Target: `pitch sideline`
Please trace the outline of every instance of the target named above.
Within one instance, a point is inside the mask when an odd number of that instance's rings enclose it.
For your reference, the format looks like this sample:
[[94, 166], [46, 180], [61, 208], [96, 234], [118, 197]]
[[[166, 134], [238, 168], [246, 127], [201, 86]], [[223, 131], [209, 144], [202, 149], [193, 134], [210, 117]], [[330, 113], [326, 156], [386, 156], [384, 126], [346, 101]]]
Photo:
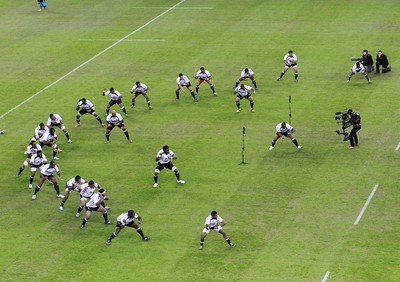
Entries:
[[361, 219], [362, 216], [369, 204], [376, 191], [379, 186], [379, 184], [376, 184], [370, 194], [368, 198], [356, 220], [354, 223], [354, 225], [357, 225]]
[[330, 274], [330, 273], [331, 272], [327, 271], [324, 277], [321, 282], [326, 282], [327, 281]]

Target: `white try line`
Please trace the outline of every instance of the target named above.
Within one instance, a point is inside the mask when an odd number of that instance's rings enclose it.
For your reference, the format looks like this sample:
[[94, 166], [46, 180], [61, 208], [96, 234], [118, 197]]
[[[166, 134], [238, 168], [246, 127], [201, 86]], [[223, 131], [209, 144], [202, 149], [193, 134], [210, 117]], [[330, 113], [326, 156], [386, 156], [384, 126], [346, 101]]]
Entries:
[[330, 273], [331, 272], [327, 271], [323, 279], [322, 278], [322, 282], [326, 282], [327, 281], [330, 274]]
[[379, 186], [379, 184], [376, 184], [372, 191], [371, 192], [368, 198], [361, 211], [359, 215], [354, 223], [354, 225], [357, 225], [361, 219], [362, 216], [370, 202], [376, 191]]
[[[177, 7], [174, 9], [187, 10], [210, 10], [214, 8], [210, 7]], [[134, 9], [166, 9], [169, 7], [131, 7]]]
[[163, 12], [149, 21], [130, 33], [117, 41], [97, 54], [91, 58], [64, 75], [45, 87], [17, 105], [0, 116], [0, 119], [4, 118], [7, 115], [37, 96], [46, 90], [59, 82], [75, 72], [92, 61], [106, 52], [117, 45], [125, 40], [129, 37], [136, 33], [155, 21], [175, 8], [179, 5], [185, 2], [187, 0], [182, 0], [170, 8], [166, 7], [167, 10]]
[[[124, 42], [164, 42], [167, 40], [159, 39], [125, 39]], [[86, 38], [82, 38], [84, 39], [79, 39], [79, 41], [117, 41], [120, 39], [104, 39]]]
[[395, 149], [395, 151], [398, 151], [400, 148], [400, 141], [399, 143]]

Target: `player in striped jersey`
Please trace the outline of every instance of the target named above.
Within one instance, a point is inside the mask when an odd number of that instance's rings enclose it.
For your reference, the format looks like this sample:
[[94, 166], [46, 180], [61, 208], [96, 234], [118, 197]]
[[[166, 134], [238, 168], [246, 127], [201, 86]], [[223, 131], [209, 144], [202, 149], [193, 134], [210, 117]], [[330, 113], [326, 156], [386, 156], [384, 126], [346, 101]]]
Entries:
[[65, 193], [59, 208], [60, 211], [64, 210], [64, 206], [70, 195], [71, 191], [75, 191], [79, 193], [80, 193], [81, 189], [81, 185], [86, 183], [86, 180], [82, 178], [80, 178], [82, 177], [78, 175], [68, 180], [65, 186]]
[[104, 223], [107, 224], [111, 224], [113, 223], [108, 220], [108, 214], [106, 208], [101, 205], [101, 204], [106, 198], [106, 192], [104, 189], [100, 189], [97, 193], [94, 193], [90, 199], [86, 204], [85, 209], [86, 207], [86, 213], [81, 225], [81, 229], [85, 229], [86, 224], [90, 218], [91, 214], [92, 211], [96, 211], [101, 212], [104, 218]]
[[46, 126], [42, 121], [39, 125], [39, 126], [36, 127], [34, 131], [34, 134], [31, 140], [34, 140], [39, 141], [39, 140], [46, 131], [49, 131], [49, 128], [47, 127]]
[[24, 153], [26, 156], [26, 158], [23, 163], [20, 167], [17, 176], [20, 177], [22, 172], [25, 168], [25, 167], [29, 165], [29, 162], [33, 154], [34, 156], [38, 150], [42, 150], [42, 148], [41, 146], [37, 144], [35, 140], [31, 140], [29, 146], [28, 144], [26, 151], [25, 149]]
[[52, 128], [58, 127], [59, 128], [62, 130], [68, 141], [68, 143], [72, 143], [72, 141], [69, 136], [69, 134], [62, 120], [62, 118], [59, 114], [55, 114], [51, 113], [49, 116], [47, 123], [47, 127]]
[[212, 77], [209, 71], [207, 70], [203, 67], [201, 67], [200, 70], [199, 69], [194, 77], [196, 79], [198, 79], [198, 83], [196, 85], [196, 94], [198, 94], [199, 86], [205, 81], [208, 83], [215, 97], [217, 94], [215, 91], [212, 81]]
[[129, 133], [127, 129], [125, 127], [122, 116], [114, 110], [107, 116], [106, 121], [107, 121], [106, 138], [106, 142], [104, 143], [109, 143], [110, 132], [112, 131], [115, 126], [119, 127], [123, 132], [128, 140], [129, 143], [132, 143], [132, 139], [129, 137]]
[[51, 147], [53, 150], [53, 154], [52, 159], [56, 160], [60, 159], [57, 157], [56, 156], [58, 152], [62, 152], [62, 150], [58, 148], [57, 142], [58, 138], [57, 133], [56, 135], [55, 130], [54, 128], [50, 128], [48, 132], [47, 130], [42, 136], [39, 141], [40, 141], [40, 146], [43, 148], [45, 146]]
[[168, 145], [164, 145], [162, 149], [158, 151], [156, 156], [155, 161], [158, 162], [157, 166], [154, 172], [154, 181], [153, 188], [156, 188], [158, 185], [158, 176], [161, 171], [165, 168], [166, 168], [173, 171], [179, 184], [184, 184], [185, 182], [184, 180], [180, 179], [180, 174], [176, 166], [172, 164], [171, 160], [177, 158], [174, 152], [170, 149]]
[[231, 242], [229, 237], [223, 229], [222, 227], [226, 224], [223, 218], [218, 215], [217, 211], [212, 211], [209, 216], [206, 217], [200, 241], [200, 250], [203, 250], [204, 245], [204, 241], [210, 230], [214, 230], [216, 232], [220, 233], [231, 247], [232, 247], [236, 246]]
[[235, 86], [232, 88], [236, 89], [239, 86], [240, 82], [249, 79], [247, 78], [251, 79], [253, 84], [255, 88], [255, 90], [258, 90], [257, 83], [256, 85], [255, 75], [254, 71], [250, 68], [246, 68], [244, 69], [243, 69], [238, 80], [237, 79]]
[[47, 164], [47, 159], [45, 155], [43, 154], [42, 150], [36, 150], [38, 151], [34, 154], [32, 156], [29, 162], [31, 167], [31, 173], [29, 183], [29, 188], [32, 188], [32, 184], [35, 176], [36, 174], [37, 169], [41, 170], [43, 167], [43, 165]]
[[87, 113], [93, 115], [101, 125], [102, 126], [104, 127], [105, 125], [102, 121], [100, 117], [95, 111], [95, 107], [93, 103], [85, 98], [81, 98], [83, 99], [79, 99], [76, 109], [78, 112], [76, 118], [76, 123], [75, 127], [80, 127], [80, 118]]
[[289, 50], [287, 54], [284, 56], [283, 61], [285, 65], [280, 75], [281, 76], [277, 78], [277, 81], [279, 81], [287, 71], [289, 68], [293, 68], [295, 75], [295, 82], [298, 82], [298, 72], [297, 61], [297, 57], [293, 52], [292, 50]]
[[370, 80], [366, 71], [364, 67], [360, 62], [356, 62], [356, 64], [351, 68], [350, 73], [348, 77], [348, 82], [350, 82], [352, 76], [356, 73], [358, 73], [363, 74], [366, 79], [367, 79], [368, 83], [371, 83], [371, 80]]
[[[142, 240], [147, 241], [151, 238], [145, 236], [140, 226], [142, 222], [142, 217], [138, 214], [133, 211], [135, 210], [129, 210], [129, 211], [118, 216], [115, 230], [111, 235], [107, 241], [107, 245], [110, 245], [112, 240], [116, 237], [125, 226], [133, 228], [135, 228], [138, 234], [141, 236]], [[133, 221], [137, 218], [137, 222]]]
[[41, 188], [46, 179], [53, 183], [55, 191], [56, 191], [58, 197], [60, 198], [64, 198], [64, 196], [60, 194], [60, 191], [58, 183], [56, 178], [53, 173], [57, 173], [61, 180], [63, 178], [62, 177], [58, 167], [53, 160], [50, 163], [43, 166], [40, 172], [40, 178], [39, 182], [36, 187], [34, 193], [32, 197], [32, 200], [36, 200], [37, 196], [37, 194]]
[[140, 82], [141, 81], [137, 81], [130, 91], [131, 94], [133, 94], [132, 101], [132, 106], [130, 107], [134, 108], [135, 104], [135, 101], [138, 96], [142, 95], [145, 97], [148, 107], [149, 110], [153, 109], [152, 108], [148, 94], [147, 95], [148, 88], [145, 84]]
[[277, 140], [282, 137], [285, 136], [290, 138], [295, 146], [296, 146], [298, 150], [301, 150], [302, 148], [303, 147], [299, 145], [296, 139], [293, 135], [294, 131], [295, 133], [295, 128], [294, 128], [290, 125], [288, 123], [282, 122], [283, 123], [279, 123], [276, 127], [276, 134], [273, 139], [271, 146], [270, 145], [269, 150], [273, 150]]
[[[90, 182], [84, 184], [81, 186], [80, 197], [80, 205], [78, 208], [78, 210], [75, 216], [78, 218], [79, 217], [81, 212], [84, 208], [89, 199], [90, 199], [95, 192], [96, 189], [101, 189], [100, 185], [95, 182], [92, 180], [88, 181]], [[102, 205], [104, 208], [105, 206], [104, 201], [103, 200]], [[105, 196], [106, 199], [108, 199], [108, 196]]]
[[110, 100], [107, 106], [106, 110], [106, 114], [109, 115], [110, 107], [117, 103], [126, 116], [128, 116], [128, 115], [124, 106], [122, 102], [123, 95], [118, 91], [113, 88], [110, 88], [109, 91], [106, 91], [106, 89], [104, 89], [103, 94], [103, 96], [110, 95]]
[[252, 87], [242, 84], [241, 85], [237, 87], [234, 91], [234, 93], [237, 93], [236, 100], [237, 111], [235, 112], [239, 113], [241, 110], [240, 103], [241, 99], [245, 98], [245, 99], [249, 100], [251, 109], [251, 112], [255, 112], [254, 107], [254, 100], [252, 96], [251, 95], [250, 91], [253, 91], [253, 95], [254, 94], [257, 92]]
[[195, 95], [193, 88], [189, 79], [186, 75], [183, 75], [183, 73], [179, 73], [178, 76], [177, 80], [176, 78], [177, 85], [176, 92], [175, 90], [176, 95], [176, 99], [179, 100], [179, 98], [180, 90], [182, 90], [185, 94], [185, 90], [184, 87], [186, 87], [189, 91], [195, 102], [199, 101], [198, 100]]

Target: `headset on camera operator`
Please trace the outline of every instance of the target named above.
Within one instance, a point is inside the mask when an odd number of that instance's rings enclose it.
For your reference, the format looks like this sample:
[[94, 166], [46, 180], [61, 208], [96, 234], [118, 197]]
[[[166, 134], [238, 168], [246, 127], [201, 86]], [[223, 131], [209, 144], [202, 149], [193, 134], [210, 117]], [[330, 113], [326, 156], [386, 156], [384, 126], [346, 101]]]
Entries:
[[353, 127], [350, 133], [347, 138], [347, 140], [350, 140], [350, 144], [349, 149], [351, 149], [358, 145], [358, 140], [357, 133], [361, 128], [361, 119], [360, 115], [356, 112], [352, 111], [352, 109], [348, 109], [347, 113], [350, 117], [350, 122]]

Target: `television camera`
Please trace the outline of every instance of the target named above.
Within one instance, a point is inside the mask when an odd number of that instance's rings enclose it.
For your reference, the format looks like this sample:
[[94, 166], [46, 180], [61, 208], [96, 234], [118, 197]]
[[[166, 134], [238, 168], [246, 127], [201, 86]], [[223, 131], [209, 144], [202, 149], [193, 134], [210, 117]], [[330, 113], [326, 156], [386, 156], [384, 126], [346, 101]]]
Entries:
[[349, 133], [345, 131], [347, 130], [346, 129], [352, 125], [351, 116], [352, 111], [350, 108], [348, 111], [344, 112], [336, 112], [335, 115], [335, 120], [336, 120], [338, 125], [341, 125], [341, 130], [339, 129], [336, 130], [336, 133], [340, 135], [344, 135], [344, 140], [342, 141], [347, 141]]

